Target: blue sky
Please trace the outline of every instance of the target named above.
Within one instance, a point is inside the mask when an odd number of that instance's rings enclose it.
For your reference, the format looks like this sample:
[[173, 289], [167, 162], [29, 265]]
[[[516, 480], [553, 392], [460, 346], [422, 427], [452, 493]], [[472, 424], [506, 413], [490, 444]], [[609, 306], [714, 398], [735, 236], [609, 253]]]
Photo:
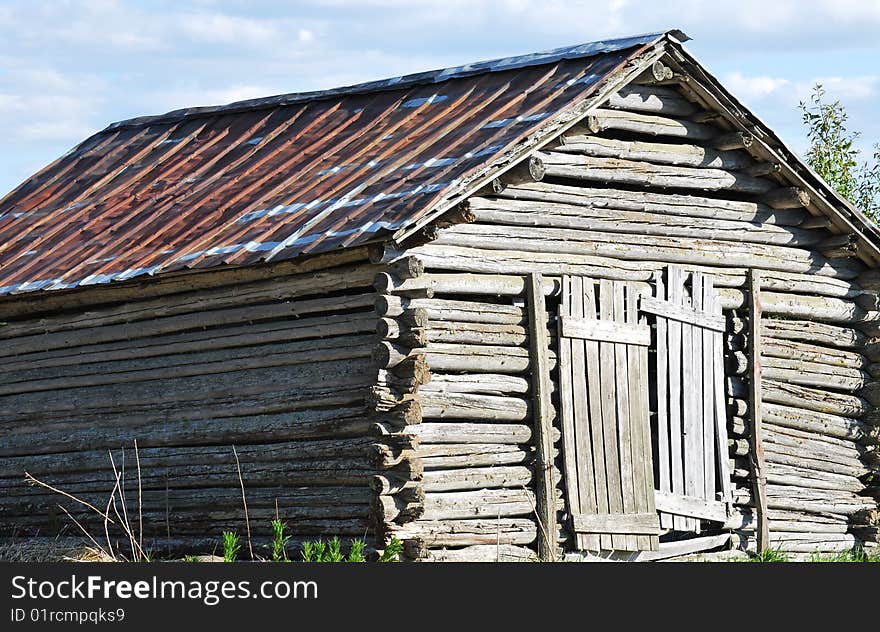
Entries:
[[880, 0], [739, 0], [735, 2], [692, 0], [600, 0], [527, 2], [523, 0], [306, 0], [294, 3], [253, 0], [0, 0], [0, 196], [92, 133], [117, 120], [184, 107], [222, 103], [273, 94], [321, 89], [501, 56], [514, 55], [610, 37], [679, 28], [694, 38], [686, 46], [724, 83], [799, 152], [806, 146], [797, 106], [817, 80], [848, 107], [852, 129], [863, 130], [865, 147], [880, 139], [877, 105], [880, 89]]

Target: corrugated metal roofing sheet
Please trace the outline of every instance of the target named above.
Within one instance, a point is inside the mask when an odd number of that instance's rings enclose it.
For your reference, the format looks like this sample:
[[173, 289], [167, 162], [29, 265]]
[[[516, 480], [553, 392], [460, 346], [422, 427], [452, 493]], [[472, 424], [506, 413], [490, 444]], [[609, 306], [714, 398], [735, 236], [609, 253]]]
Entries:
[[536, 131], [544, 121], [582, 101], [601, 80], [663, 34], [652, 34], [453, 68], [318, 93], [273, 97], [218, 107], [185, 110], [113, 124], [87, 140], [0, 200], [0, 294], [75, 287], [180, 269], [284, 259], [364, 243], [383, 232], [403, 228], [428, 213], [452, 186], [487, 166], [515, 142]]

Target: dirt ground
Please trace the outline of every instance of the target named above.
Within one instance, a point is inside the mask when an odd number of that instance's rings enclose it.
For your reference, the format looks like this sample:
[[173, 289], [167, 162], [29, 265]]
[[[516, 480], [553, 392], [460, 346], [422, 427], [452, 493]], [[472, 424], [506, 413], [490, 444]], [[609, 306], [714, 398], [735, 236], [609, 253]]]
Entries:
[[0, 539], [0, 562], [30, 562], [89, 561], [107, 561], [106, 557], [91, 544], [87, 539], [75, 537], [43, 538], [6, 538]]

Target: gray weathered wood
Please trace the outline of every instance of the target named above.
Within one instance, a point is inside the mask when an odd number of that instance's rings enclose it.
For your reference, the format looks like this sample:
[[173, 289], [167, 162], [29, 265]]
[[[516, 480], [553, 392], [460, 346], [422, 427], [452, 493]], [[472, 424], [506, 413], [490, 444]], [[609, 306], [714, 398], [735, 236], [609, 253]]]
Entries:
[[[632, 428], [637, 404], [634, 392], [630, 392], [629, 375], [631, 368], [628, 363], [628, 350], [625, 344], [615, 343], [614, 349], [615, 365], [615, 378], [617, 385], [617, 436], [620, 464], [621, 491], [624, 513], [631, 514], [636, 511], [635, 468], [637, 462], [633, 455], [634, 444]], [[613, 316], [618, 322], [624, 322], [626, 318], [625, 305], [625, 284], [614, 284], [612, 296]], [[624, 548], [628, 550], [638, 550], [641, 545], [634, 535], [626, 535]]]
[[[703, 478], [704, 488], [701, 497], [707, 499], [714, 499], [716, 488], [716, 472], [715, 437], [717, 424], [715, 419], [716, 405], [719, 399], [723, 401], [723, 396], [715, 394], [715, 388], [716, 382], [714, 378], [715, 348], [712, 337], [717, 333], [703, 327], [702, 332], [702, 355], [701, 362], [702, 384], [702, 429]], [[711, 313], [715, 311], [715, 302], [717, 298], [713, 288], [711, 276], [705, 276], [703, 280], [703, 298], [702, 308], [704, 312]]]
[[655, 493], [656, 510], [677, 515], [724, 523], [728, 520], [726, 503], [705, 500], [689, 496], [684, 496], [658, 490]]
[[561, 315], [560, 319], [561, 335], [565, 337], [633, 345], [650, 346], [650, 330], [647, 326], [631, 325], [605, 321], [584, 319]]
[[682, 120], [653, 115], [640, 114], [622, 111], [603, 109], [596, 109], [588, 120], [588, 126], [593, 133], [597, 133], [608, 130], [616, 130], [644, 134], [652, 136], [664, 136], [694, 140], [709, 140], [718, 137], [720, 130], [713, 126]]
[[[624, 512], [624, 505], [621, 475], [622, 464], [620, 454], [617, 399], [624, 395], [617, 391], [616, 349], [614, 344], [602, 342], [600, 346], [600, 384], [602, 404], [603, 449], [606, 461], [607, 489], [609, 500], [609, 514], [619, 514]], [[605, 320], [614, 320], [614, 283], [603, 279], [599, 285], [598, 318]], [[627, 544], [625, 536], [611, 534], [613, 549], [623, 549]]]
[[[668, 387], [669, 381], [668, 326], [666, 318], [658, 318], [656, 322], [656, 412], [657, 418], [656, 448], [657, 460], [656, 465], [658, 473], [657, 489], [663, 492], [671, 492], [670, 436], [669, 427], [669, 396]], [[662, 273], [655, 276], [655, 293], [661, 299], [666, 299], [666, 291]], [[661, 511], [660, 515], [661, 527], [665, 529], [671, 529], [673, 525], [672, 516]]]
[[[720, 305], [710, 276], [695, 272], [691, 274], [691, 298], [684, 296], [683, 287], [687, 274], [680, 267], [669, 266], [667, 284], [658, 283], [655, 297], [648, 304], [663, 308], [653, 310], [658, 331], [657, 370], [665, 369], [662, 380], [658, 374], [657, 412], [657, 438], [664, 441], [657, 451], [668, 459], [669, 485], [659, 484], [658, 491], [692, 499], [696, 502], [714, 502], [719, 489], [723, 498], [728, 499], [730, 487], [726, 455], [727, 445], [727, 410], [724, 386], [722, 332], [725, 328]], [[677, 530], [698, 530], [699, 524], [693, 517], [671, 515], [671, 526]], [[670, 334], [675, 327], [690, 331], [690, 338], [673, 345]], [[659, 339], [659, 332], [665, 332], [663, 344]], [[680, 394], [673, 397], [673, 388]], [[647, 301], [643, 296], [641, 306]]]
[[[564, 276], [562, 284], [563, 293], [560, 310], [560, 356], [563, 360], [560, 388], [563, 433], [575, 434], [572, 438], [564, 440], [568, 506], [579, 508], [574, 513], [587, 516], [625, 516], [639, 513], [653, 515], [659, 529], [653, 502], [653, 469], [650, 444], [646, 380], [647, 374], [647, 347], [640, 344], [619, 343], [607, 340], [608, 336], [581, 338], [566, 337], [565, 318], [579, 319], [585, 323], [606, 322], [623, 327], [647, 327], [640, 320], [637, 309], [640, 286], [604, 281], [599, 284], [598, 311], [593, 282], [588, 279]], [[657, 548], [656, 537], [641, 533], [614, 531], [581, 532], [575, 524], [576, 546], [582, 550], [618, 549], [635, 550]]]
[[536, 453], [535, 469], [536, 487], [536, 511], [539, 522], [538, 545], [540, 559], [547, 561], [555, 561], [557, 556], [557, 526], [555, 500], [556, 496], [552, 473], [553, 463], [552, 419], [554, 414], [551, 403], [550, 369], [548, 355], [549, 340], [547, 329], [547, 318], [542, 279], [539, 274], [531, 274], [528, 280], [527, 302], [529, 318], [530, 352], [533, 392], [532, 400], [534, 413], [533, 418]]
[[757, 165], [754, 159], [747, 152], [722, 152], [699, 145], [630, 141], [606, 138], [590, 135], [566, 135], [563, 144], [554, 148], [553, 152], [564, 153], [581, 154], [593, 157], [604, 157], [643, 161], [653, 163], [680, 166], [741, 170]]
[[[683, 435], [683, 390], [687, 385], [682, 383], [682, 355], [683, 343], [682, 322], [674, 320], [667, 324], [669, 335], [668, 359], [669, 375], [669, 406], [672, 486], [671, 491], [680, 495], [685, 495], [683, 455], [683, 443], [680, 439]], [[675, 305], [683, 300], [683, 270], [672, 265], [669, 269], [666, 288], [669, 301]], [[692, 523], [681, 517], [676, 516], [673, 520], [675, 530], [688, 530]]]
[[[584, 431], [584, 436], [579, 443], [579, 453], [585, 453], [588, 447], [590, 451], [589, 466], [584, 468], [586, 472], [592, 471], [592, 477], [584, 477], [580, 484], [589, 496], [588, 509], [592, 511], [595, 505], [597, 513], [607, 513], [608, 506], [606, 458], [602, 449], [603, 441], [603, 429], [601, 423], [590, 423], [602, 419], [603, 410], [599, 345], [598, 341], [587, 340], [583, 342], [586, 374], [587, 400], [587, 407], [583, 412], [579, 426]], [[591, 281], [586, 282], [582, 279], [582, 291], [579, 297], [581, 314], [587, 319], [597, 319], [595, 287]], [[583, 540], [590, 550], [612, 546], [611, 535], [600, 535], [598, 540], [592, 535], [577, 536], [579, 541]]]
[[662, 316], [706, 329], [722, 332], [726, 330], [726, 320], [719, 315], [711, 314], [703, 310], [696, 310], [682, 307], [669, 302], [649, 297], [642, 297], [640, 304], [640, 310]]
[[751, 445], [750, 462], [752, 476], [753, 496], [756, 500], [757, 532], [758, 551], [763, 551], [770, 547], [769, 524], [767, 516], [766, 478], [764, 460], [762, 425], [761, 342], [761, 314], [760, 272], [755, 270], [750, 274], [749, 335], [750, 344], [749, 349], [749, 424]]
[[[558, 337], [559, 369], [558, 374], [562, 437], [563, 442], [564, 472], [566, 484], [566, 499], [570, 508], [580, 508], [580, 494], [577, 461], [569, 456], [577, 453], [576, 443], [577, 439], [573, 376], [573, 345], [582, 343], [568, 338]], [[562, 296], [559, 315], [574, 313], [572, 302], [573, 291], [572, 286], [575, 280], [571, 277], [563, 277], [561, 290]]]
[[592, 182], [606, 182], [615, 186], [647, 186], [672, 190], [689, 189], [700, 191], [728, 191], [740, 194], [762, 194], [774, 189], [776, 185], [773, 181], [727, 170], [703, 167], [686, 167], [667, 164], [656, 164], [639, 161], [565, 153], [552, 151], [542, 153], [541, 157], [546, 167], [547, 176]]
[[697, 105], [685, 99], [674, 89], [662, 86], [630, 85], [621, 89], [609, 97], [608, 104], [610, 108], [649, 113], [656, 113], [679, 117], [686, 117], [695, 114], [699, 109]]
[[623, 535], [630, 537], [634, 535], [659, 535], [659, 522], [655, 513], [629, 513], [625, 514], [610, 514], [602, 515], [576, 514], [571, 517], [576, 531], [586, 533], [609, 533]]

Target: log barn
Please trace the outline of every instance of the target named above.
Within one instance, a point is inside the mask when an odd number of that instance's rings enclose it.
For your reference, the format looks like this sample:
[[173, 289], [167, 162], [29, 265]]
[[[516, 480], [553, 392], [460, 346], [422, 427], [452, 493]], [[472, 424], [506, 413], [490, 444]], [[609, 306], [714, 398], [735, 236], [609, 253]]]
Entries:
[[364, 538], [377, 550], [395, 536], [411, 561], [668, 559], [703, 551], [777, 549], [797, 555], [845, 550], [877, 541], [880, 338], [880, 234], [876, 225], [826, 184], [684, 49], [685, 34], [670, 31], [473, 64], [321, 92], [291, 94], [117, 122], [86, 140], [0, 200], [0, 535], [41, 538], [74, 531], [58, 504], [101, 534], [104, 522], [83, 506], [23, 481], [26, 473], [102, 508], [119, 475], [129, 515], [140, 513], [145, 541], [156, 551], [214, 549], [222, 530], [246, 531], [242, 487], [255, 546], [269, 539], [271, 518], [281, 517], [296, 543], [320, 537]]

